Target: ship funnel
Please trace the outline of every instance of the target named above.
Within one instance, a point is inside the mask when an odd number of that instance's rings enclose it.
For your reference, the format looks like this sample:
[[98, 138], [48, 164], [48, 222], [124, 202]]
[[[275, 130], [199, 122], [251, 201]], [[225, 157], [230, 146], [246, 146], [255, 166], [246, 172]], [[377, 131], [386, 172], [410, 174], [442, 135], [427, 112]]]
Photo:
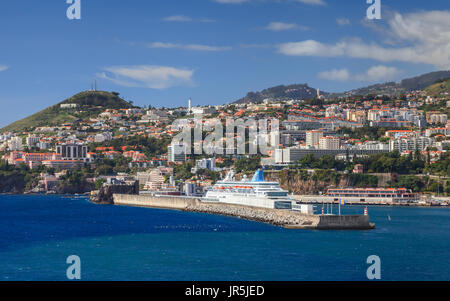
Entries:
[[252, 179], [252, 182], [262, 182], [266, 181], [264, 179], [264, 175], [262, 170], [260, 169], [256, 171]]

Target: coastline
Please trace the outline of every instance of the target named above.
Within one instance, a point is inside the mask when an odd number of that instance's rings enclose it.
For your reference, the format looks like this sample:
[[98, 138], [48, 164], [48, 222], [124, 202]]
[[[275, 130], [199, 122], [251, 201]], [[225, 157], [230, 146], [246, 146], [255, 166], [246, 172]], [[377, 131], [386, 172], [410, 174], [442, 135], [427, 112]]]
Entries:
[[[443, 205], [429, 204], [427, 205], [415, 203], [390, 203], [368, 202], [363, 203], [350, 203], [347, 205], [358, 206], [368, 206], [366, 205], [381, 207], [410, 207], [431, 208], [450, 208], [450, 205]], [[71, 193], [50, 193], [52, 194], [44, 193], [34, 193], [36, 192], [24, 193], [2, 192], [0, 195], [18, 195], [16, 196], [25, 195], [45, 195], [52, 196], [50, 195], [73, 196], [84, 196], [89, 197], [91, 193], [87, 192], [75, 194]], [[308, 204], [321, 205], [323, 202], [307, 202], [299, 201], [300, 204]], [[108, 204], [112, 204], [109, 202], [91, 202], [94, 204], [101, 204], [105, 205]], [[335, 202], [333, 204], [337, 206], [338, 202]]]

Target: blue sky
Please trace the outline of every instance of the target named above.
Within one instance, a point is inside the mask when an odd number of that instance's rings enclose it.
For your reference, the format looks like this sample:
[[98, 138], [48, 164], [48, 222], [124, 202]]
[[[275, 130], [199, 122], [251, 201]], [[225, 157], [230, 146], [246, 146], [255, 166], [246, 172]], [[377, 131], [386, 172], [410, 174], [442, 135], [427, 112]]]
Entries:
[[90, 82], [96, 77], [100, 90], [120, 92], [123, 97], [139, 105], [172, 106], [186, 105], [188, 97], [192, 97], [194, 104], [220, 104], [236, 100], [250, 91], [256, 91], [279, 84], [305, 83], [325, 91], [342, 91], [384, 81], [397, 80], [433, 71], [450, 69], [450, 6], [448, 0], [410, 1], [382, 0], [382, 20], [366, 20], [366, 0], [182, 0], [146, 1], [81, 0], [81, 20], [70, 20], [65, 16], [68, 5], [65, 0], [42, 1], [24, 0], [19, 1], [3, 0], [0, 6], [0, 84], [0, 127], [34, 113], [90, 87]]

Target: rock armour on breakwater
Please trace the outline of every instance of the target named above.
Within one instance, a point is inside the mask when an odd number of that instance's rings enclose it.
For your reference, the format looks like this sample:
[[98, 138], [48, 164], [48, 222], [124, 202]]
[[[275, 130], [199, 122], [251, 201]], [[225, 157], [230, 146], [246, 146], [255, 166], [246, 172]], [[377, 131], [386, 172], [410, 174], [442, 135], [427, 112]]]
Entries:
[[204, 203], [196, 202], [196, 203], [187, 205], [187, 206], [184, 210], [192, 212], [210, 213], [215, 214], [237, 217], [262, 222], [269, 223], [274, 225], [283, 226], [290, 225], [300, 227], [309, 227], [316, 228], [320, 220], [319, 216], [306, 215], [292, 211], [268, 209], [228, 204]]

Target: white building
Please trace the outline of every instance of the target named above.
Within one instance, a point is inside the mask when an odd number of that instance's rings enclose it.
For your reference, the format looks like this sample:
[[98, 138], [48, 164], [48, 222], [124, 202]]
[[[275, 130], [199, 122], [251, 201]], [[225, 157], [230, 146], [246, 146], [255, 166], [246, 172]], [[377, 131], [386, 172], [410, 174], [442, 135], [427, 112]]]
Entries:
[[414, 138], [403, 138], [392, 140], [389, 143], [389, 150], [392, 151], [398, 151], [401, 153], [405, 151], [417, 151], [415, 150], [421, 151], [426, 150], [427, 146], [432, 146], [434, 141], [432, 138], [422, 137], [416, 138], [412, 137]]
[[19, 151], [23, 149], [22, 137], [12, 137], [8, 142], [8, 146], [10, 151]]
[[186, 160], [186, 146], [183, 144], [173, 144], [168, 146], [168, 162], [185, 162]]
[[198, 160], [196, 162], [196, 168], [199, 169], [208, 169], [212, 171], [214, 171], [216, 168], [216, 160], [213, 156], [213, 158], [210, 158]]
[[185, 185], [185, 192], [186, 196], [192, 196], [196, 194], [196, 184], [194, 183], [187, 182]]
[[31, 135], [26, 138], [26, 144], [28, 148], [31, 148], [35, 146], [40, 142], [40, 137], [35, 136]]
[[78, 104], [70, 103], [66, 104], [61, 104], [60, 107], [62, 109], [73, 109], [78, 107]]
[[192, 108], [191, 109], [191, 113], [195, 115], [202, 114], [213, 114], [217, 112], [217, 110], [213, 107], [194, 107]]
[[0, 134], [0, 141], [7, 141], [13, 136], [12, 133], [8, 132], [9, 133]]
[[365, 143], [359, 146], [361, 147], [358, 147], [362, 150], [389, 150], [389, 144], [387, 143], [383, 143], [376, 141], [369, 141]]
[[72, 160], [87, 159], [87, 154], [88, 148], [86, 145], [78, 144], [61, 144], [56, 147], [56, 153], [60, 154], [63, 160]]
[[434, 124], [443, 124], [447, 123], [448, 117], [447, 119], [447, 114], [430, 114], [429, 117], [429, 123]]
[[282, 149], [276, 149], [274, 152], [274, 160], [276, 164], [280, 164], [284, 163], [283, 157], [284, 153], [284, 150]]
[[112, 134], [109, 132], [103, 132], [105, 133], [100, 133], [95, 135], [94, 138], [94, 142], [98, 143], [102, 143], [103, 142], [112, 140]]
[[326, 137], [321, 137], [319, 140], [319, 149], [326, 150], [336, 150], [340, 149], [341, 145], [341, 141], [340, 138], [328, 136]]
[[445, 136], [450, 136], [450, 127], [446, 126], [448, 127], [442, 128], [432, 128], [426, 129], [425, 134], [425, 136], [429, 137], [434, 134], [441, 134]]
[[321, 138], [323, 137], [324, 132], [320, 130], [314, 130], [310, 131], [307, 131], [306, 134], [306, 145], [309, 146], [318, 146]]

